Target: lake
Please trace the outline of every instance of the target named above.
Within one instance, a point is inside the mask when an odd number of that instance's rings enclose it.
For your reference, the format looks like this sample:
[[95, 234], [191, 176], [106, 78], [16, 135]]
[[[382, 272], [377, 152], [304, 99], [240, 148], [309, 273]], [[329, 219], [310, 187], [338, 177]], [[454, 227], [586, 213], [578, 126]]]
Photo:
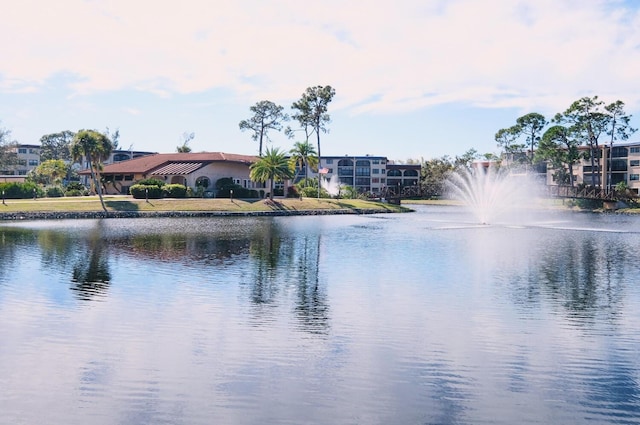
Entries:
[[23, 424], [640, 424], [640, 217], [540, 211], [507, 223], [479, 226], [461, 207], [417, 206], [413, 214], [232, 218], [74, 220], [0, 223], [0, 424]]

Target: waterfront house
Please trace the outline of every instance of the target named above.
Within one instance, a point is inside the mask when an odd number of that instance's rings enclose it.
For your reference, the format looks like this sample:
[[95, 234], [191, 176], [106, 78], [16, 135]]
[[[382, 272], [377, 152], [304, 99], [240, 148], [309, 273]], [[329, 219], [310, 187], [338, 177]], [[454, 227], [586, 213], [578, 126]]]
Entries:
[[[265, 188], [262, 183], [253, 182], [249, 177], [250, 165], [259, 159], [255, 156], [223, 153], [219, 152], [204, 152], [200, 153], [171, 153], [147, 155], [106, 165], [100, 172], [104, 185], [107, 194], [128, 194], [130, 186], [143, 179], [154, 178], [170, 184], [180, 184], [195, 190], [198, 186], [202, 187], [208, 196], [215, 196], [214, 190], [216, 181], [221, 178], [232, 178], [235, 183], [245, 188], [252, 189]], [[79, 173], [87, 182], [90, 174], [90, 170], [83, 170]]]

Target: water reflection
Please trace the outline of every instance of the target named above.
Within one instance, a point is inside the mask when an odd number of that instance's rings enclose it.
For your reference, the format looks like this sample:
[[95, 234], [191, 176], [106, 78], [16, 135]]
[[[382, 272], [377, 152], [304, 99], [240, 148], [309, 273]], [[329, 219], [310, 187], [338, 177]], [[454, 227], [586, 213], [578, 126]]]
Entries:
[[73, 223], [20, 224], [0, 227], [0, 386], [0, 410], [8, 421], [16, 423], [347, 423], [535, 423], [640, 423], [640, 361], [637, 357], [640, 311], [639, 264], [634, 258], [640, 247], [637, 235], [561, 228], [447, 225], [452, 216], [430, 210], [413, 215], [373, 217], [139, 220], [101, 220]]
[[329, 308], [326, 287], [320, 284], [319, 279], [321, 235], [317, 234], [315, 238], [308, 236], [303, 237], [299, 242], [300, 246], [299, 252], [294, 269], [296, 273], [297, 290], [298, 298], [296, 306], [297, 317], [300, 321], [302, 328], [312, 333], [325, 334], [329, 331]]
[[102, 221], [98, 221], [97, 225], [86, 237], [84, 241], [84, 255], [77, 257], [73, 266], [72, 275], [72, 282], [71, 289], [79, 299], [86, 301], [95, 300], [105, 296], [111, 279], [111, 274], [109, 270], [109, 258], [108, 245], [103, 243], [103, 236]]

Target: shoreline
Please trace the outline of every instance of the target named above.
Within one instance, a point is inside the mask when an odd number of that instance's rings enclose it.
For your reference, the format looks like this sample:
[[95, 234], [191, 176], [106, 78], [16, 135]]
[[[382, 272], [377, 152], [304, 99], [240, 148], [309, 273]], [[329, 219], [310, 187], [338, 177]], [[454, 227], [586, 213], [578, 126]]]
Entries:
[[414, 212], [410, 209], [396, 211], [372, 208], [346, 208], [344, 209], [322, 209], [300, 210], [268, 210], [246, 211], [107, 211], [91, 211], [57, 212], [49, 211], [0, 213], [0, 222], [28, 221], [41, 220], [65, 220], [88, 219], [127, 218], [175, 218], [208, 217], [224, 217], [301, 216], [340, 215], [361, 215]]

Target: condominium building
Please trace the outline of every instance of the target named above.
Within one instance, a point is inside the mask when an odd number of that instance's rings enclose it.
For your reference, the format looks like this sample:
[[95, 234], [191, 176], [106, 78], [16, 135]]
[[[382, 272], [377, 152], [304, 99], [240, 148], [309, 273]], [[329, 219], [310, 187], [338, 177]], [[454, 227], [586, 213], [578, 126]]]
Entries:
[[[322, 156], [319, 170], [327, 180], [333, 180], [340, 184], [354, 187], [359, 193], [380, 193], [385, 189], [391, 187], [395, 188], [399, 185], [403, 187], [417, 185], [420, 173], [420, 165], [404, 164], [394, 164], [384, 156], [373, 156], [369, 155], [359, 156], [344, 155], [346, 156]], [[304, 177], [305, 173], [304, 168], [298, 170], [296, 181]], [[309, 170], [308, 177], [316, 177], [317, 173], [313, 170]]]
[[[626, 183], [630, 189], [637, 193], [640, 191], [640, 141], [622, 142], [615, 143], [612, 147], [608, 145], [601, 145], [599, 151], [599, 167], [595, 161], [593, 166], [590, 159], [581, 159], [578, 163], [573, 166], [573, 174], [574, 184], [578, 185], [583, 184], [590, 186], [612, 187], [621, 182]], [[554, 169], [549, 168], [547, 171], [547, 185], [557, 185]], [[580, 151], [588, 152], [588, 147], [582, 146]]]
[[22, 181], [30, 171], [37, 167], [40, 163], [40, 158], [41, 146], [39, 145], [23, 144], [17, 144], [13, 149], [17, 156], [17, 160], [16, 164], [4, 170], [0, 170], [0, 175], [6, 180]]

